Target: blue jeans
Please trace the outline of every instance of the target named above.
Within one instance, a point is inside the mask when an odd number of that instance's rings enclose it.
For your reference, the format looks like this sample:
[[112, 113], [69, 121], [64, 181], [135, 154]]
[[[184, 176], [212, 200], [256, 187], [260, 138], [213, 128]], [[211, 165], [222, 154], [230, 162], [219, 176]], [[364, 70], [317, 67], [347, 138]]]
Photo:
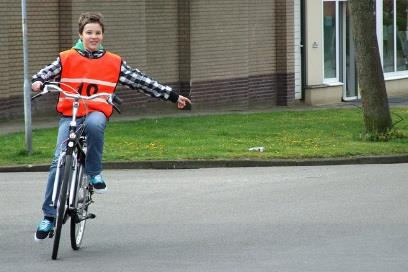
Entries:
[[[107, 120], [105, 115], [100, 112], [92, 112], [85, 117], [79, 118], [77, 120], [78, 127], [81, 123], [86, 123], [87, 147], [87, 153], [85, 165], [87, 175], [96, 176], [102, 171], [102, 159], [104, 140], [104, 132]], [[69, 137], [69, 124], [71, 120], [71, 117], [61, 117], [59, 124], [57, 143], [54, 154], [54, 157], [51, 163], [45, 195], [45, 198], [42, 207], [44, 215], [54, 217], [56, 216], [56, 210], [52, 205], [52, 195], [58, 160], [60, 152], [66, 149], [64, 142]]]

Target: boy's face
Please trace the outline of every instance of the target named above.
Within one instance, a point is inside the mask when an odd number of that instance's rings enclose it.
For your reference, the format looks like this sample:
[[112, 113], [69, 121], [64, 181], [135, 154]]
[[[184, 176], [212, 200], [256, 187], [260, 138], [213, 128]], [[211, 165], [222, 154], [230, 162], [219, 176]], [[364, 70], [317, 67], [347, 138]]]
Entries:
[[103, 39], [103, 35], [102, 28], [98, 23], [89, 23], [85, 25], [85, 26], [82, 33], [78, 34], [83, 42], [85, 49], [92, 52], [97, 50], [99, 47]]

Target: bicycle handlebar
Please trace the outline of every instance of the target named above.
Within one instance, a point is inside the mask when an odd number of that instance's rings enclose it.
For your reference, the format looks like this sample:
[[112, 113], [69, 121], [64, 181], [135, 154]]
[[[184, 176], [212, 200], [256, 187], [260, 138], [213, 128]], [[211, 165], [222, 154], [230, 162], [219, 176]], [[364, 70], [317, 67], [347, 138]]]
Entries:
[[70, 93], [63, 90], [63, 89], [56, 85], [57, 84], [61, 84], [58, 82], [45, 82], [42, 86], [42, 91], [35, 95], [31, 97], [31, 101], [37, 98], [50, 92], [58, 92], [62, 93], [67, 97], [73, 98], [75, 100], [92, 100], [99, 97], [106, 97], [106, 101], [120, 114], [121, 112], [119, 108], [115, 103], [116, 103], [121, 106], [122, 102], [122, 101], [116, 94], [112, 93], [97, 93], [89, 96], [85, 96], [81, 95], [78, 93]]

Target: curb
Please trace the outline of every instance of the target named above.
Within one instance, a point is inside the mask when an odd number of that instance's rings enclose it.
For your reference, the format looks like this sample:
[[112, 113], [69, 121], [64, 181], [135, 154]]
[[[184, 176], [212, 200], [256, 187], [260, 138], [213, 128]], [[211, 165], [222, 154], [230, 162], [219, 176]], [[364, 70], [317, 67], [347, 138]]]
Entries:
[[[400, 155], [374, 156], [367, 156], [343, 158], [327, 158], [305, 159], [283, 159], [261, 160], [191, 160], [159, 161], [145, 161], [123, 162], [103, 162], [103, 169], [188, 169], [211, 168], [251, 167], [263, 167], [286, 166], [308, 166], [331, 165], [369, 164], [385, 164], [408, 163], [408, 154], [404, 154]], [[41, 164], [37, 165], [27, 165], [5, 166], [0, 166], [0, 172], [47, 172], [49, 169], [49, 164]]]

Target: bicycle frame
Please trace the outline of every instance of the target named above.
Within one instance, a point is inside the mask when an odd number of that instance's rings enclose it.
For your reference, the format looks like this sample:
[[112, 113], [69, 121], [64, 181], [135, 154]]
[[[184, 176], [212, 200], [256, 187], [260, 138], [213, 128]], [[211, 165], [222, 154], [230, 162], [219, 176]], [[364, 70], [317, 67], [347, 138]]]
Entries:
[[[40, 93], [32, 97], [32, 99], [50, 92], [49, 87], [51, 87], [57, 91], [62, 93], [68, 98], [73, 99], [72, 108], [72, 118], [69, 124], [69, 129], [68, 138], [61, 144], [67, 147], [62, 149], [58, 157], [57, 165], [52, 194], [52, 206], [56, 208], [57, 212], [55, 237], [52, 255], [52, 259], [56, 259], [57, 257], [62, 226], [70, 216], [71, 218], [71, 245], [74, 250], [79, 249], [82, 239], [85, 227], [85, 223], [87, 219], [95, 218], [94, 214], [88, 213], [88, 206], [93, 202], [92, 198], [93, 190], [87, 181], [83, 179], [86, 153], [86, 139], [85, 130], [86, 126], [82, 124], [78, 126], [77, 117], [80, 100], [88, 100], [95, 99], [99, 97], [105, 97], [107, 102], [113, 106], [116, 111], [120, 112], [114, 101], [120, 104], [120, 99], [115, 99], [114, 95], [109, 93], [97, 93], [90, 96], [82, 96], [74, 89], [68, 85], [66, 85], [74, 91], [74, 93], [67, 92], [55, 85], [49, 84], [64, 84], [56, 82], [50, 82], [44, 85], [44, 90]], [[54, 231], [51, 232], [50, 237], [54, 236]], [[81, 197], [80, 191], [83, 195], [82, 200]]]

